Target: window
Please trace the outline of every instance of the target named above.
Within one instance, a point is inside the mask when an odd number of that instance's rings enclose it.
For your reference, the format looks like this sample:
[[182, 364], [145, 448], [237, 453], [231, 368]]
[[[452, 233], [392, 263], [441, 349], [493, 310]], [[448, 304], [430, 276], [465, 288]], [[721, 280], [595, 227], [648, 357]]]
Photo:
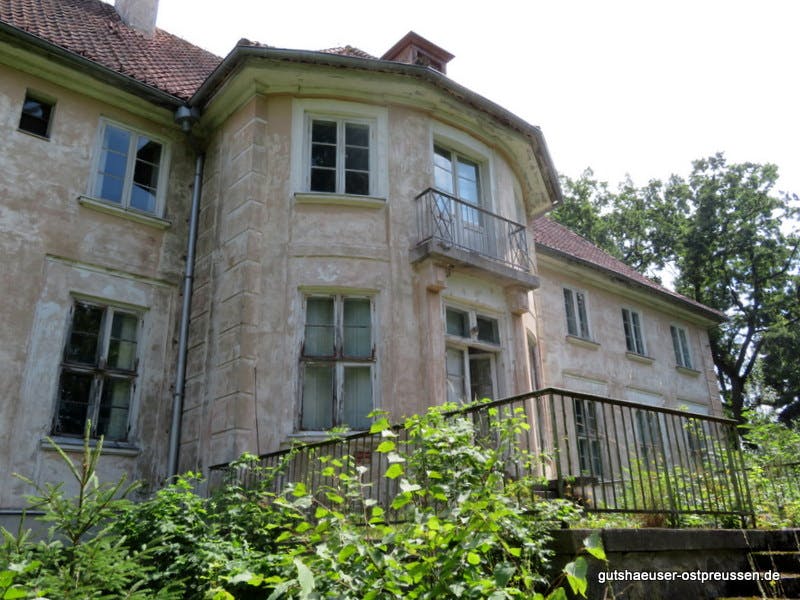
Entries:
[[644, 356], [646, 355], [642, 332], [641, 319], [638, 312], [623, 307], [622, 311], [623, 325], [625, 335], [627, 351]]
[[69, 333], [63, 355], [58, 388], [58, 405], [53, 427], [53, 434], [83, 436], [87, 421], [91, 423], [91, 437], [104, 436], [106, 440], [123, 441], [127, 439], [132, 396], [135, 385], [138, 364], [137, 355], [140, 321], [137, 314], [112, 307], [79, 301], [73, 306]]
[[573, 405], [580, 474], [596, 477], [602, 475], [602, 456], [596, 408], [595, 403], [589, 400], [578, 398], [573, 398]]
[[37, 97], [31, 94], [31, 92], [26, 92], [19, 124], [19, 129], [26, 132], [46, 138], [49, 138], [50, 130], [50, 126], [54, 103]]
[[313, 192], [323, 192], [358, 195], [371, 195], [371, 175], [373, 159], [371, 152], [371, 127], [369, 122], [338, 119], [310, 118], [309, 171], [309, 182], [308, 189]]
[[445, 307], [446, 357], [447, 402], [466, 402], [486, 398], [493, 398], [497, 397], [496, 372], [500, 341], [499, 324], [497, 319], [466, 310], [450, 307]]
[[692, 369], [692, 361], [685, 329], [674, 326], [670, 326], [671, 335], [672, 339], [676, 362], [677, 365], [688, 369]]
[[161, 207], [164, 187], [166, 156], [163, 144], [145, 135], [104, 121], [101, 128], [101, 139], [97, 167], [94, 179], [92, 195], [125, 208], [158, 215], [162, 212]]
[[584, 293], [579, 291], [568, 288], [563, 289], [566, 314], [568, 334], [573, 336], [582, 338], [587, 340], [591, 339], [588, 319], [587, 315], [586, 302]]
[[434, 184], [436, 188], [454, 196], [470, 204], [477, 205], [481, 204], [479, 164], [455, 152], [434, 144]]
[[373, 409], [373, 379], [375, 359], [373, 336], [372, 300], [367, 297], [329, 295], [306, 297], [305, 333], [301, 353], [301, 387], [302, 393], [300, 423], [301, 429], [320, 431], [343, 425], [356, 429], [369, 429], [370, 422], [367, 416]]

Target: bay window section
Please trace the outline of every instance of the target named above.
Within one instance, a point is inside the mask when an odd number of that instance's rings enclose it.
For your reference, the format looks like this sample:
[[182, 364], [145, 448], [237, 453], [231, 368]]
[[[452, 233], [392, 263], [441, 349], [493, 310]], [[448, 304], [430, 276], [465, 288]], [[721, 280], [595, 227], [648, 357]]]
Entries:
[[367, 416], [373, 409], [373, 383], [375, 363], [372, 302], [371, 298], [332, 295], [328, 296], [310, 296], [306, 298], [305, 334], [300, 357], [302, 383], [300, 429], [319, 431], [345, 425], [353, 429], [368, 429], [370, 424]]

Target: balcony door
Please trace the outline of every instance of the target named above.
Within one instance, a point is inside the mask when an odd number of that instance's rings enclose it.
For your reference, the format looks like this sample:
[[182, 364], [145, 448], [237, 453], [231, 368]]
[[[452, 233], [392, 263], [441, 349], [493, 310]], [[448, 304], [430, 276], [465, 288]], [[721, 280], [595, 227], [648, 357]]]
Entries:
[[448, 149], [434, 145], [434, 184], [437, 189], [459, 199], [459, 203], [443, 196], [437, 199], [437, 207], [441, 221], [438, 234], [453, 242], [457, 246], [491, 256], [489, 235], [485, 217], [482, 211], [482, 198], [478, 163]]

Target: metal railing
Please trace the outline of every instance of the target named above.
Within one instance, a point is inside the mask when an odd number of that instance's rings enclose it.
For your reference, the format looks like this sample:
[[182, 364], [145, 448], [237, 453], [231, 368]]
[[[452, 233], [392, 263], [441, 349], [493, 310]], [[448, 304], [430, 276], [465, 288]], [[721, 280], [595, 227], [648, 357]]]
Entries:
[[[633, 513], [663, 515], [666, 521], [677, 525], [680, 515], [692, 514], [739, 522], [744, 526], [755, 521], [735, 421], [550, 388], [519, 396], [475, 405], [449, 413], [447, 417], [467, 416], [473, 423], [476, 440], [492, 443], [490, 422], [522, 412], [531, 428], [526, 434], [517, 436], [507, 453], [506, 476], [516, 479], [531, 475], [536, 483], [533, 492], [575, 500], [590, 512]], [[261, 456], [256, 469], [247, 466], [229, 474], [246, 486], [256, 485], [265, 470], [271, 473], [268, 488], [277, 493], [291, 483], [303, 483], [308, 490], [320, 489], [324, 484], [323, 464], [351, 462], [362, 469], [362, 480], [370, 483], [367, 496], [388, 510], [397, 492], [395, 480], [383, 476], [389, 466], [385, 455], [375, 450], [384, 438], [380, 434], [357, 433], [317, 443], [307, 444]], [[394, 442], [413, 452], [407, 431], [396, 425]], [[213, 468], [211, 483], [218, 481], [225, 464]], [[527, 455], [535, 460], [519, 460]]]
[[433, 240], [439, 243], [444, 249], [457, 248], [504, 264], [519, 270], [530, 272], [533, 267], [528, 252], [527, 235], [525, 225], [514, 222], [444, 192], [429, 187], [416, 197], [417, 205], [418, 244]]

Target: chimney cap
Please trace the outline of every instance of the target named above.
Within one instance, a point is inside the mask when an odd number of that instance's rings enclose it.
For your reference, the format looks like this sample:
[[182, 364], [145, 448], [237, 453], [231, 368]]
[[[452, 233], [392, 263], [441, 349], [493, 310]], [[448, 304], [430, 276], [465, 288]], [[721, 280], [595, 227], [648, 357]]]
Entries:
[[382, 55], [381, 59], [413, 64], [418, 64], [431, 67], [446, 74], [446, 64], [453, 59], [454, 55], [412, 31], [410, 31]]

